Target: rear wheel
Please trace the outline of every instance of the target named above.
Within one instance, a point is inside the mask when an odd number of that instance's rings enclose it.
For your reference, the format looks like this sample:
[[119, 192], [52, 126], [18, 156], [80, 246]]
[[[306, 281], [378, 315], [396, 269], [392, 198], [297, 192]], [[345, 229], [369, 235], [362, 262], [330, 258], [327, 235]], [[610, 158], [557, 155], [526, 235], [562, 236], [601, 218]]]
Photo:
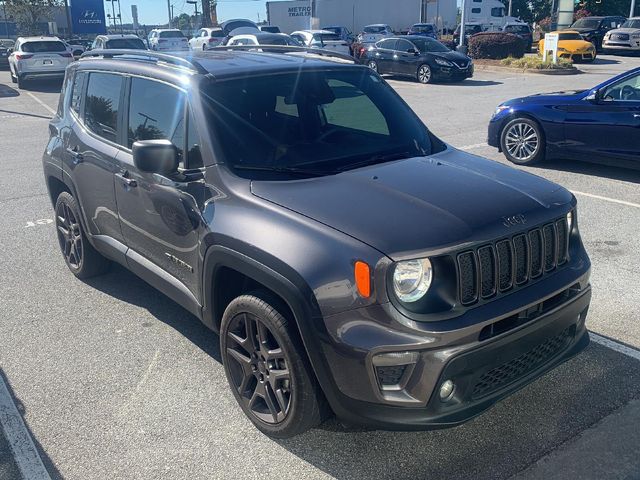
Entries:
[[376, 72], [379, 72], [377, 62], [374, 60], [370, 60], [367, 64], [369, 68]]
[[431, 83], [432, 79], [432, 72], [430, 66], [426, 64], [421, 64], [417, 71], [417, 78], [418, 82], [422, 84], [426, 84]]
[[205, 51], [207, 50], [206, 44], [203, 44], [202, 46], [202, 50]]
[[66, 191], [59, 195], [55, 205], [57, 234], [60, 247], [67, 266], [76, 277], [83, 279], [98, 275], [107, 271], [110, 265], [109, 261], [93, 248], [88, 240], [80, 222], [79, 208], [74, 197]]
[[20, 75], [16, 75], [18, 88], [21, 89], [25, 88], [26, 84], [26, 80], [22, 77]]
[[531, 165], [543, 160], [545, 151], [545, 141], [542, 129], [536, 121], [522, 117], [511, 120], [503, 129], [501, 135], [501, 147], [503, 152], [508, 160], [516, 164], [523, 165]]
[[267, 435], [277, 438], [287, 438], [301, 433], [319, 424], [322, 418], [320, 405], [322, 398], [317, 382], [304, 355], [302, 345], [295, 329], [282, 313], [278, 300], [265, 291], [259, 291], [240, 296], [230, 303], [224, 313], [220, 331], [221, 353], [228, 382], [239, 405], [256, 427]]
[[12, 83], [17, 83], [18, 79], [17, 80], [17, 76], [15, 76], [12, 68], [10, 66], [10, 75]]

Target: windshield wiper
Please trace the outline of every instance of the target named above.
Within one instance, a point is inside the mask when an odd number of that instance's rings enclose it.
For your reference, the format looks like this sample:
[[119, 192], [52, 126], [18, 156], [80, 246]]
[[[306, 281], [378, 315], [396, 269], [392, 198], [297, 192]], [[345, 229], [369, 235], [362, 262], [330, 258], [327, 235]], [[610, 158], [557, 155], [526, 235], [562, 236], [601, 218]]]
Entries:
[[288, 166], [276, 166], [254, 165], [248, 164], [246, 165], [234, 165], [233, 168], [238, 170], [261, 171], [281, 173], [284, 173], [302, 176], [311, 176], [318, 177], [338, 173], [334, 171], [326, 171], [312, 170]]
[[376, 164], [389, 162], [390, 161], [411, 158], [415, 156], [419, 156], [419, 154], [415, 155], [405, 151], [406, 152], [397, 152], [386, 154], [377, 154], [367, 158], [367, 159], [357, 162], [341, 166], [336, 170], [341, 171], [350, 170]]

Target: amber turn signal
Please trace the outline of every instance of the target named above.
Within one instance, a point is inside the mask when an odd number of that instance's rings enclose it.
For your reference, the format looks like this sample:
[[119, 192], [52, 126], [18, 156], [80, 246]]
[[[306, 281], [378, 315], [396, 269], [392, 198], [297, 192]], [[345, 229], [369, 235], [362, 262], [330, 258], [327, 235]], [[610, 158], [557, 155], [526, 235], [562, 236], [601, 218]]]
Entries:
[[356, 261], [354, 269], [356, 286], [357, 286], [358, 292], [362, 297], [368, 298], [371, 294], [371, 279], [370, 268], [368, 264], [362, 261]]

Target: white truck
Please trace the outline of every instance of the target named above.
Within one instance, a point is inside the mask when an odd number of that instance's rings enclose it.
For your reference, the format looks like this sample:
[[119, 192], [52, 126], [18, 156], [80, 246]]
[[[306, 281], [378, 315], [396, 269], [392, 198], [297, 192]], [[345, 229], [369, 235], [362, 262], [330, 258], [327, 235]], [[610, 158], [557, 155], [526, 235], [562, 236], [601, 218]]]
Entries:
[[499, 0], [466, 0], [465, 24], [481, 25], [483, 31], [498, 31], [508, 24], [519, 24], [524, 23], [518, 18], [506, 15], [506, 6]]
[[282, 32], [290, 33], [297, 30], [303, 30], [311, 28], [323, 28], [329, 26], [342, 26], [347, 28], [355, 34], [361, 32], [365, 26], [373, 24], [388, 24], [396, 32], [407, 31], [415, 23], [432, 23], [437, 25], [439, 30], [448, 29], [452, 30], [456, 27], [457, 7], [456, 0], [434, 0], [426, 2], [419, 0], [334, 0], [316, 0], [316, 14], [317, 20], [315, 25], [311, 25], [311, 2], [306, 0], [267, 1], [267, 16], [269, 25], [278, 26]]

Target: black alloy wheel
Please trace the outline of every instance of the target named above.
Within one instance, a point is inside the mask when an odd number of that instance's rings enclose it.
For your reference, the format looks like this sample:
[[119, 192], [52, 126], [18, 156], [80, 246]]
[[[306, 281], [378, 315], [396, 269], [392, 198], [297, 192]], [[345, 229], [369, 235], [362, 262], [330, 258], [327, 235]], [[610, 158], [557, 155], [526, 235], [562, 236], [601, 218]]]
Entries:
[[228, 381], [236, 400], [246, 415], [263, 433], [276, 438], [286, 438], [299, 434], [320, 423], [322, 419], [321, 408], [323, 398], [307, 360], [297, 332], [291, 330], [286, 317], [279, 313], [284, 310], [278, 300], [265, 291], [258, 291], [235, 298], [225, 310], [220, 331], [221, 352]]

